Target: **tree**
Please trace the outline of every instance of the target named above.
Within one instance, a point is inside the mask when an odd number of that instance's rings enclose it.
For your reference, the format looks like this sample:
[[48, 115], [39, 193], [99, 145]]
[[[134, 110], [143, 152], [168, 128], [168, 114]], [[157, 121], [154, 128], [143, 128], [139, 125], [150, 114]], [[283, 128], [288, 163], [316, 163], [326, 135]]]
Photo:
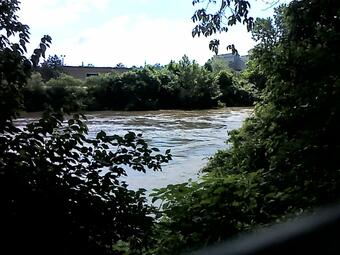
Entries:
[[23, 89], [23, 106], [25, 111], [30, 112], [34, 112], [46, 110], [48, 100], [46, 90], [46, 88], [41, 76], [40, 73], [36, 73], [32, 72], [31, 76], [27, 81], [27, 83]]
[[49, 56], [45, 61], [41, 63], [41, 66], [37, 68], [37, 70], [41, 75], [43, 79], [45, 82], [50, 80], [51, 79], [55, 79], [59, 77], [63, 71], [62, 68], [62, 59], [61, 59], [56, 55], [52, 55], [54, 56]]
[[[0, 234], [2, 238], [2, 253], [21, 254], [25, 253], [44, 254], [119, 254], [122, 248], [127, 249], [133, 254], [140, 254], [150, 243], [149, 232], [154, 223], [154, 209], [145, 202], [144, 190], [133, 191], [128, 189], [128, 185], [118, 177], [124, 176], [126, 167], [145, 172], [147, 169], [160, 170], [161, 164], [168, 161], [171, 157], [168, 150], [165, 154], [157, 154], [157, 148], [150, 148], [140, 136], [130, 132], [123, 136], [111, 135], [101, 132], [94, 138], [87, 137], [87, 129], [83, 116], [75, 115], [65, 120], [62, 112], [46, 113], [38, 121], [28, 124], [22, 129], [16, 128], [12, 121], [17, 115], [22, 103], [22, 93], [33, 68], [37, 66], [40, 56], [44, 56], [45, 51], [51, 41], [49, 36], [43, 37], [39, 48], [35, 50], [30, 60], [25, 57], [26, 45], [29, 41], [29, 28], [17, 20], [16, 12], [19, 8], [19, 2], [15, 0], [5, 0], [0, 3], [0, 76], [1, 80], [0, 101], [0, 204], [2, 209], [0, 213]], [[19, 43], [11, 43], [15, 38], [19, 38]]]
[[125, 68], [125, 65], [122, 63], [118, 63], [116, 66], [116, 68]]
[[168, 70], [174, 74], [175, 74], [175, 78], [166, 85], [172, 92], [176, 94], [176, 98], [179, 108], [190, 109], [201, 109], [213, 107], [217, 105], [218, 88], [214, 82], [212, 74], [203, 67], [199, 66], [195, 61], [191, 61], [185, 54], [177, 65], [177, 63], [171, 62], [167, 67]]
[[220, 91], [220, 95], [219, 98], [220, 102], [229, 107], [234, 106], [252, 106], [254, 102], [254, 93], [251, 89], [246, 87], [242, 82], [248, 85], [247, 82], [242, 79], [239, 75], [235, 74], [225, 71], [221, 71], [216, 75], [215, 82], [218, 87]]
[[[40, 56], [44, 56], [46, 49], [51, 41], [50, 36], [44, 36], [41, 41], [39, 48], [35, 49], [30, 61], [23, 55], [26, 51], [26, 44], [29, 39], [29, 27], [19, 22], [16, 12], [19, 8], [19, 2], [15, 0], [5, 0], [0, 3], [0, 28], [3, 33], [0, 36], [0, 67], [1, 79], [0, 102], [0, 132], [13, 128], [12, 119], [17, 116], [17, 109], [21, 107], [22, 101], [22, 97], [21, 90], [25, 84], [31, 72], [31, 66], [37, 66]], [[10, 39], [18, 37], [19, 41], [14, 44]]]
[[255, 21], [253, 30], [251, 31], [252, 33], [252, 39], [256, 41], [262, 43], [259, 45], [266, 47], [271, 47], [275, 46], [275, 45], [280, 38], [279, 32], [277, 28], [274, 25], [272, 18], [257, 18]]
[[[158, 254], [175, 253], [227, 239], [238, 233], [252, 230], [259, 226], [265, 226], [314, 209], [319, 206], [337, 201], [340, 195], [339, 152], [340, 106], [339, 102], [340, 90], [340, 72], [337, 64], [340, 58], [339, 46], [340, 40], [340, 3], [336, 1], [320, 1], [316, 0], [302, 1], [295, 0], [277, 13], [282, 29], [277, 38], [273, 39], [266, 29], [258, 31], [259, 38], [263, 38], [260, 43], [256, 60], [266, 79], [260, 102], [256, 106], [253, 114], [245, 122], [241, 129], [232, 132], [229, 141], [231, 147], [214, 155], [205, 169], [206, 175], [197, 182], [191, 182], [170, 186], [157, 192], [155, 198], [163, 200], [163, 216], [156, 232], [160, 238], [156, 241]], [[266, 20], [266, 28], [274, 27], [274, 24], [268, 24]]]
[[258, 61], [267, 62], [272, 62], [273, 51], [275, 47], [279, 41], [284, 35], [285, 30], [284, 25], [284, 6], [280, 6], [276, 8], [276, 14], [274, 15], [274, 19], [270, 18], [257, 18], [255, 21], [254, 26], [251, 32], [253, 40], [259, 43], [253, 48], [247, 65], [247, 69], [243, 73], [243, 77], [244, 77], [254, 84], [257, 89], [261, 91], [266, 87], [267, 78], [261, 65]]
[[45, 84], [45, 88], [47, 99], [47, 105], [56, 111], [62, 109], [67, 112], [75, 112], [85, 108], [84, 102], [87, 95], [87, 91], [83, 88], [83, 82], [69, 75], [61, 74], [61, 76], [56, 79], [51, 79]]
[[[209, 37], [217, 33], [226, 32], [228, 31], [228, 27], [235, 25], [239, 23], [246, 25], [248, 31], [252, 30], [254, 26], [254, 18], [249, 15], [249, 11], [251, 6], [250, 1], [244, 0], [193, 0], [192, 4], [198, 8], [194, 13], [191, 19], [196, 24], [192, 31], [192, 37], [204, 35], [202, 36]], [[209, 48], [216, 54], [218, 53], [220, 42], [218, 39], [212, 39], [209, 44]], [[281, 0], [273, 0], [266, 3], [271, 7], [275, 6]], [[234, 44], [226, 46], [227, 49], [232, 50], [233, 54], [234, 53], [238, 52]], [[215, 8], [211, 8], [210, 9], [211, 5], [218, 6]]]
[[[249, 11], [250, 5], [249, 1], [243, 0], [217, 0], [219, 1], [211, 0], [193, 0], [192, 3], [199, 8], [196, 10], [192, 17], [192, 21], [196, 24], [192, 32], [193, 37], [202, 35], [206, 37], [210, 37], [218, 32], [228, 32], [228, 26], [232, 26], [238, 23], [242, 23], [246, 25], [249, 32], [253, 26], [253, 18], [249, 16]], [[220, 43], [219, 39], [212, 39], [209, 44], [209, 48], [217, 54]], [[237, 50], [233, 44], [227, 46], [227, 49], [231, 49], [234, 54]], [[210, 4], [218, 5], [218, 8], [213, 8], [211, 13], [209, 7]], [[202, 6], [202, 4], [208, 2], [208, 4]]]

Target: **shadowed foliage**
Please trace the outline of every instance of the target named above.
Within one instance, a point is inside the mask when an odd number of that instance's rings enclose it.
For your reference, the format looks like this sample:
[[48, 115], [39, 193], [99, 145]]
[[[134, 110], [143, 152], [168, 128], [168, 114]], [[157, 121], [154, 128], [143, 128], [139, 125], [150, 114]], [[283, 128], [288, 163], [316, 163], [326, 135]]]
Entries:
[[[0, 218], [1, 254], [121, 254], [123, 248], [129, 250], [131, 254], [141, 254], [150, 244], [149, 234], [154, 222], [154, 208], [146, 203], [144, 190], [131, 191], [125, 182], [120, 180], [128, 168], [144, 172], [149, 169], [154, 171], [161, 170], [161, 164], [171, 159], [170, 150], [161, 155], [156, 148], [149, 148], [141, 136], [130, 132], [123, 136], [109, 135], [102, 131], [93, 138], [88, 136], [84, 116], [78, 115], [64, 119], [61, 106], [71, 104], [63, 102], [58, 103], [54, 100], [52, 105], [58, 112], [47, 112], [38, 120], [20, 128], [15, 125], [15, 120], [22, 105], [23, 94], [27, 94], [34, 89], [33, 80], [42, 84], [40, 75], [30, 76], [32, 69], [36, 66], [51, 41], [50, 36], [44, 36], [30, 60], [25, 57], [26, 45], [29, 40], [29, 28], [18, 21], [15, 13], [19, 8], [19, 2], [14, 0], [5, 0], [0, 3], [0, 26], [1, 30], [0, 43], [0, 76], [1, 80], [0, 101], [0, 203], [1, 207]], [[60, 97], [66, 82], [69, 87], [79, 88], [79, 82], [63, 76], [59, 79], [49, 81], [46, 89], [46, 101], [51, 97]], [[27, 89], [27, 79], [31, 76]], [[73, 92], [67, 87], [68, 94]], [[13, 43], [17, 38], [20, 43]]]
[[293, 1], [287, 6], [277, 7], [275, 19], [258, 19], [255, 23], [254, 37], [260, 42], [253, 50], [253, 60], [257, 68], [256, 72], [263, 77], [256, 85], [261, 84], [261, 99], [255, 107], [254, 112], [245, 122], [241, 129], [231, 132], [229, 142], [232, 148], [220, 151], [212, 157], [205, 169], [205, 175], [197, 182], [191, 182], [170, 186], [156, 191], [154, 197], [162, 201], [163, 216], [155, 231], [158, 237], [155, 254], [177, 253], [210, 244], [219, 242], [239, 233], [256, 229], [257, 227], [274, 223], [338, 200], [340, 195], [339, 155], [340, 151], [340, 116], [339, 112], [340, 72], [338, 67], [340, 38], [340, 3], [336, 1]]

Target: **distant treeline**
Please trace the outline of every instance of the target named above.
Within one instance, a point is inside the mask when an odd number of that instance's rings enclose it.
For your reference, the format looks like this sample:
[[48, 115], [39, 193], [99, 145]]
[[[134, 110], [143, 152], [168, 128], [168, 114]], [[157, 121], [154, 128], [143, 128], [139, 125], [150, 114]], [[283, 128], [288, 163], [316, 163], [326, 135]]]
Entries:
[[226, 106], [249, 106], [253, 104], [255, 96], [253, 85], [240, 75], [227, 68], [222, 68], [221, 64], [208, 62], [204, 67], [184, 56], [178, 63], [172, 61], [164, 67], [146, 66], [141, 69], [137, 69], [121, 74], [112, 73], [88, 78], [84, 81], [62, 74], [58, 77], [44, 82], [39, 73], [33, 73], [24, 91], [24, 107], [26, 111], [41, 111], [51, 107], [56, 110], [62, 108], [69, 111], [86, 110], [90, 111], [97, 110], [146, 110], [169, 109], [202, 109]]

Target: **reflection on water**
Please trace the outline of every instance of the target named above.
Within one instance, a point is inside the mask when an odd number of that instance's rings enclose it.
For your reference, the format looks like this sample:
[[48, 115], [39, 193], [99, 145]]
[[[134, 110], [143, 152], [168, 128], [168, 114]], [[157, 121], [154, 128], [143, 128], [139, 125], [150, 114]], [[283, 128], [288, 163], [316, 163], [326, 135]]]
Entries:
[[[163, 172], [158, 172], [148, 171], [146, 174], [137, 172], [132, 170], [128, 170], [128, 177], [124, 178], [132, 189], [144, 188], [150, 191], [153, 188], [161, 187], [171, 184], [183, 182], [190, 178], [195, 180], [199, 171], [207, 161], [207, 158], [211, 156], [219, 149], [226, 148], [227, 131], [240, 127], [244, 119], [248, 116], [251, 111], [249, 108], [227, 108], [225, 109], [190, 111], [164, 110], [159, 111], [133, 112], [122, 112], [112, 111], [87, 113], [89, 133], [92, 137], [101, 130], [105, 131], [108, 135], [115, 134], [124, 134], [129, 131], [143, 134], [144, 139], [148, 142], [151, 147], [158, 147], [163, 153], [166, 149], [170, 149], [174, 159], [163, 167]], [[33, 119], [37, 116], [27, 116], [28, 118], [19, 120], [19, 122]]]

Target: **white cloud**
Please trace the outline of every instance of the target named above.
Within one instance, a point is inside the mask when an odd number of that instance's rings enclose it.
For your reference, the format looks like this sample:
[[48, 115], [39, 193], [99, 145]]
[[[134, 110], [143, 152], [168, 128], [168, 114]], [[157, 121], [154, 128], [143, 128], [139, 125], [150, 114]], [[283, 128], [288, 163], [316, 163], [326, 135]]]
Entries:
[[20, 4], [21, 10], [19, 13], [22, 22], [28, 24], [32, 27], [36, 27], [52, 29], [57, 27], [61, 27], [67, 25], [73, 22], [80, 21], [85, 14], [90, 12], [94, 10], [103, 12], [109, 3], [109, 0], [25, 0]]
[[[128, 66], [135, 65], [143, 65], [145, 61], [151, 64], [158, 63], [165, 64], [173, 59], [177, 60], [185, 54], [203, 64], [206, 60], [212, 56], [212, 52], [208, 49], [208, 45], [210, 38], [192, 38], [191, 34], [192, 24], [189, 22], [178, 20], [171, 20], [159, 18], [156, 19], [145, 16], [130, 17], [126, 16], [121, 16], [112, 19], [100, 27], [88, 29], [79, 33], [73, 37], [61, 41], [56, 40], [54, 49], [61, 54], [66, 54], [66, 64], [78, 65], [82, 62], [95, 64], [96, 66], [102, 65], [111, 66], [121, 62]], [[227, 44], [232, 43], [236, 44], [241, 54], [245, 54], [253, 45], [249, 35], [241, 27], [230, 31], [227, 35], [221, 37], [221, 53]]]
[[[24, 23], [28, 23], [32, 28], [32, 42], [30, 52], [37, 45], [41, 36], [46, 33], [51, 33], [53, 44], [46, 54], [66, 55], [65, 63], [69, 65], [79, 65], [83, 62], [86, 64], [90, 63], [99, 66], [113, 66], [120, 62], [128, 66], [137, 65], [160, 63], [165, 64], [172, 60], [178, 60], [185, 54], [202, 64], [213, 55], [208, 46], [210, 38], [192, 38], [191, 33], [193, 25], [188, 18], [184, 19], [156, 18], [144, 15], [114, 17], [98, 26], [82, 29], [83, 21], [94, 10], [100, 14], [109, 5], [109, 0], [23, 0], [21, 15]], [[221, 36], [221, 53], [225, 52], [224, 48], [227, 44], [234, 43], [242, 55], [246, 53], [254, 44], [250, 38], [250, 34], [246, 32], [244, 27], [239, 26], [231, 30], [225, 35]], [[153, 0], [136, 0], [140, 3], [146, 3]]]
[[133, 4], [139, 4], [143, 5], [150, 4], [154, 1], [152, 0], [125, 0], [126, 3]]

